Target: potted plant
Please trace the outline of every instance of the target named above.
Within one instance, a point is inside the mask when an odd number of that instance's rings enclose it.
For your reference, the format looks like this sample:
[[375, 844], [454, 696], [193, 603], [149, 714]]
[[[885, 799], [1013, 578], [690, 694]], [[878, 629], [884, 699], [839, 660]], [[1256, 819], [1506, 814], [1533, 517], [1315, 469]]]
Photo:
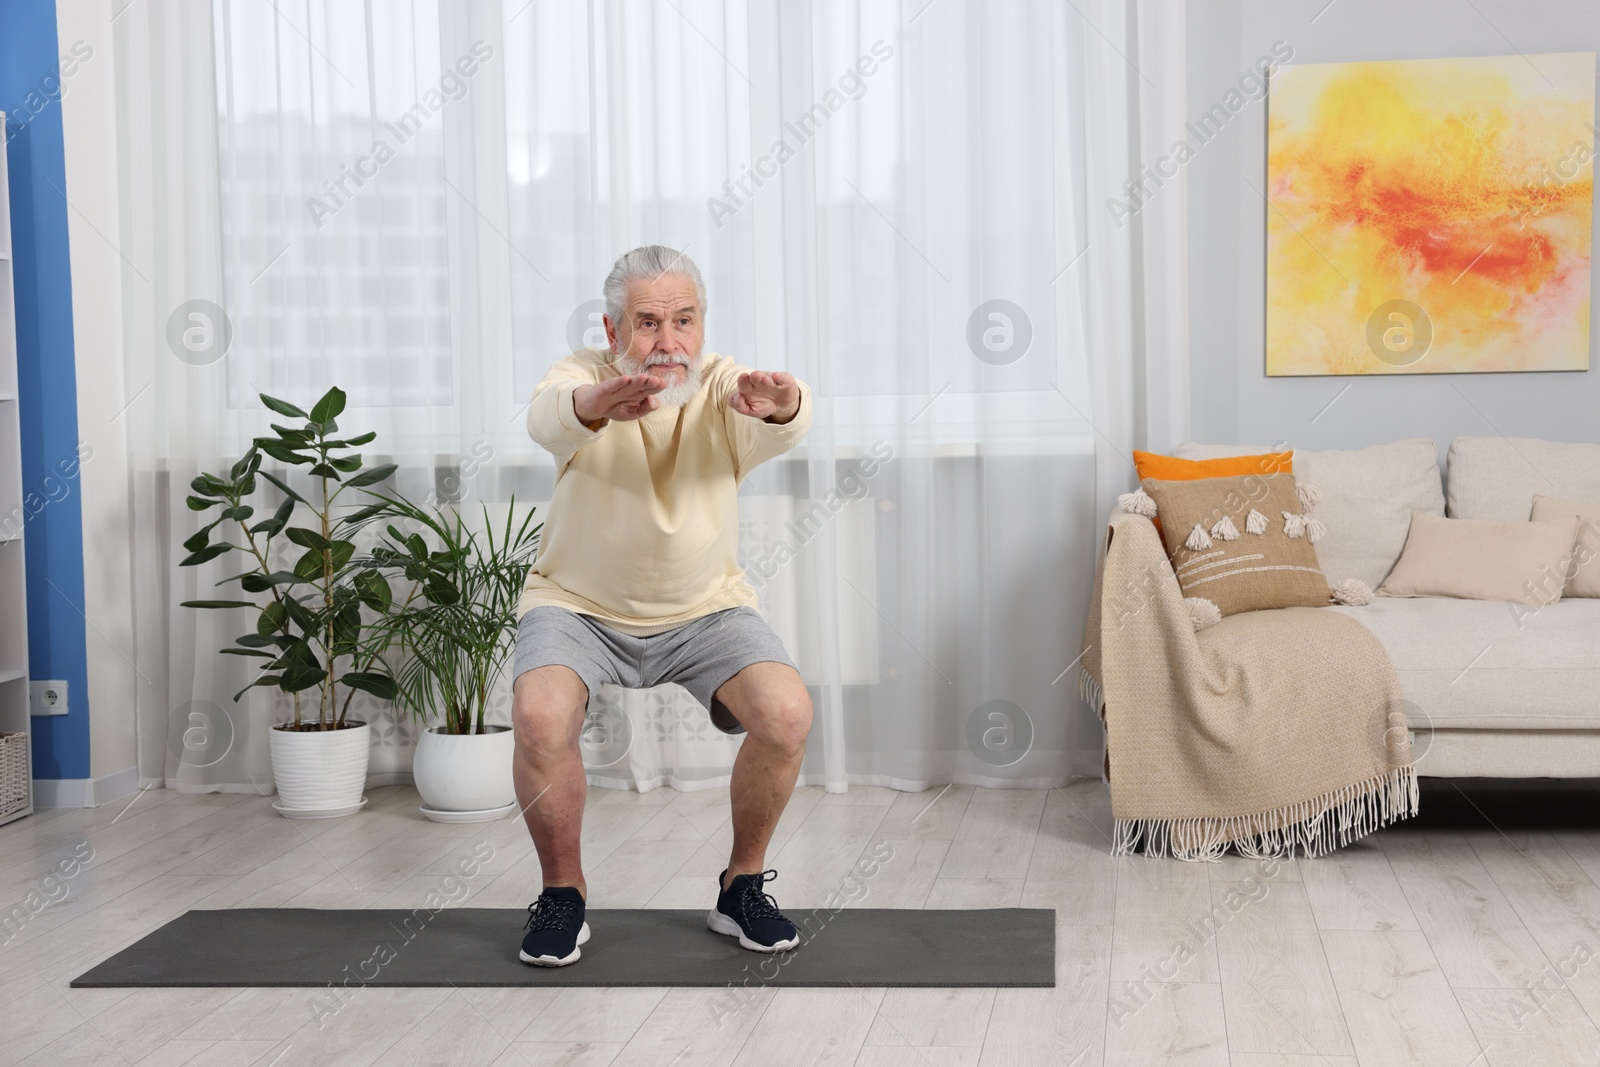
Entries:
[[499, 537], [485, 507], [482, 534], [469, 529], [456, 508], [444, 515], [397, 497], [381, 497], [391, 517], [413, 528], [408, 533], [390, 523], [387, 542], [373, 550], [373, 558], [382, 566], [393, 566], [421, 589], [417, 601], [389, 618], [388, 625], [398, 641], [397, 705], [410, 709], [424, 725], [436, 719], [419, 737], [412, 771], [425, 816], [436, 821], [465, 822], [499, 818], [511, 812], [516, 802], [512, 773], [514, 735], [510, 727], [485, 723], [490, 695], [513, 649], [518, 621], [516, 609], [543, 525], [534, 525], [532, 510], [517, 524], [514, 497]]
[[[393, 631], [384, 619], [402, 611], [379, 560], [357, 556], [353, 536], [360, 527], [388, 511], [381, 499], [353, 511], [338, 502], [345, 491], [378, 484], [396, 471], [395, 463], [364, 467], [361, 455], [350, 450], [374, 441], [375, 432], [340, 440], [336, 418], [344, 410], [346, 395], [335, 386], [308, 411], [262, 393], [261, 402], [274, 413], [305, 422], [301, 428], [272, 424], [273, 436], [258, 437], [225, 477], [204, 473], [193, 480], [187, 506], [198, 513], [221, 507], [218, 516], [183, 543], [189, 554], [179, 565], [196, 566], [225, 554], [238, 553], [247, 561], [246, 569], [216, 584], [237, 584], [245, 594], [265, 595], [265, 601], [212, 599], [183, 602], [186, 607], [223, 610], [253, 609], [256, 626], [221, 652], [261, 660], [258, 676], [234, 697], [235, 702], [253, 686], [274, 686], [292, 697], [294, 716], [269, 732], [271, 764], [280, 800], [273, 805], [286, 817], [334, 817], [360, 810], [370, 744], [368, 724], [348, 717], [351, 700], [358, 691], [393, 700], [396, 683], [382, 660]], [[314, 502], [262, 467], [263, 456], [292, 467], [305, 466], [314, 486]], [[285, 497], [270, 516], [259, 521], [250, 502], [263, 480], [274, 485]], [[288, 570], [274, 565], [273, 551], [282, 538], [301, 551]], [[363, 607], [377, 620], [363, 619]], [[315, 694], [315, 712], [306, 706]]]

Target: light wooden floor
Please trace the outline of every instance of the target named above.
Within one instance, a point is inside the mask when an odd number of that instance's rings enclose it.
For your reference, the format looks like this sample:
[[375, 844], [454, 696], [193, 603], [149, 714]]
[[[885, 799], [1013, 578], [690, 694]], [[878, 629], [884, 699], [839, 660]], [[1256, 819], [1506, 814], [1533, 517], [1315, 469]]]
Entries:
[[[1423, 819], [1325, 859], [1287, 863], [1266, 878], [1256, 862], [1235, 859], [1211, 865], [1110, 858], [1108, 794], [1094, 781], [1048, 792], [950, 789], [917, 795], [864, 787], [839, 796], [799, 789], [783, 819], [768, 863], [781, 872], [771, 891], [789, 911], [824, 904], [865, 857], [891, 852], [857, 904], [881, 907], [1047, 906], [1057, 909], [1057, 987], [1025, 990], [756, 989], [715, 1024], [727, 992], [702, 989], [360, 989], [319, 1029], [308, 989], [70, 990], [71, 978], [187, 909], [244, 906], [418, 907], [460, 857], [493, 854], [460, 902], [522, 908], [537, 891], [538, 865], [521, 821], [446, 827], [421, 820], [412, 788], [374, 788], [361, 815], [320, 824], [281, 819], [263, 797], [154, 791], [98, 809], [44, 812], [0, 829], [0, 908], [23, 900], [63, 858], [94, 853], [63, 899], [30, 918], [0, 950], [0, 1064], [393, 1065], [855, 1064], [869, 1067], [1022, 1064], [1081, 1067], [1098, 1064], [1368, 1065], [1597, 1064], [1600, 1051], [1600, 791], [1594, 782], [1426, 782]], [[726, 792], [631, 794], [591, 790], [584, 835], [593, 906], [709, 907], [730, 840]]]

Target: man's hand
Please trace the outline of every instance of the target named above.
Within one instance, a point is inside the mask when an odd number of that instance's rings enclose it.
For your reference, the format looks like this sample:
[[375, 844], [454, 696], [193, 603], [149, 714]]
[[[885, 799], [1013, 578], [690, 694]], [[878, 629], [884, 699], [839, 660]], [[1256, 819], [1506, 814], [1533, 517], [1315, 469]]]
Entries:
[[578, 418], [592, 430], [600, 420], [630, 421], [638, 419], [659, 407], [660, 401], [656, 394], [667, 388], [665, 380], [655, 375], [640, 374], [617, 376], [598, 383], [580, 387], [573, 392], [574, 411]]
[[799, 387], [792, 375], [784, 372], [755, 372], [740, 373], [737, 391], [730, 395], [728, 401], [729, 406], [738, 413], [777, 424], [788, 423], [798, 413], [800, 397]]

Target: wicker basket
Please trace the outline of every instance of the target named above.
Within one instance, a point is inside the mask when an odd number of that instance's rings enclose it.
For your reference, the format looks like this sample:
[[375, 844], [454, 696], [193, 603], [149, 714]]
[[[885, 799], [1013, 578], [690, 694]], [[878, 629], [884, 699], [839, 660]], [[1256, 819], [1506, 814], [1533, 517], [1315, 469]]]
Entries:
[[27, 733], [0, 733], [0, 818], [29, 807], [30, 798], [28, 756], [29, 739]]

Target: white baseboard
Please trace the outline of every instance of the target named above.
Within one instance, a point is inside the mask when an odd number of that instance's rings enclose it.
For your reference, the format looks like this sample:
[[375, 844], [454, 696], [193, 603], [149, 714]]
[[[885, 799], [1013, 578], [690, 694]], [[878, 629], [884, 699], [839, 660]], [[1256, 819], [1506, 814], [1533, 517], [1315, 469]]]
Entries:
[[36, 779], [32, 782], [35, 809], [94, 807], [132, 794], [140, 788], [137, 766], [130, 766], [116, 772], [96, 778], [64, 779]]
[[[261, 785], [244, 783], [221, 783], [197, 786], [191, 783], [179, 783], [161, 778], [140, 777], [136, 788], [141, 789], [165, 787], [177, 789], [186, 793], [199, 794], [215, 792], [276, 796], [275, 790], [263, 790]], [[364, 789], [393, 785], [413, 785], [413, 775], [410, 770], [402, 771], [381, 771], [368, 774], [363, 784]], [[69, 803], [52, 805], [58, 807], [76, 807], [80, 804]], [[41, 781], [34, 782], [37, 797]], [[77, 784], [84, 780], [71, 780], [66, 784]]]

